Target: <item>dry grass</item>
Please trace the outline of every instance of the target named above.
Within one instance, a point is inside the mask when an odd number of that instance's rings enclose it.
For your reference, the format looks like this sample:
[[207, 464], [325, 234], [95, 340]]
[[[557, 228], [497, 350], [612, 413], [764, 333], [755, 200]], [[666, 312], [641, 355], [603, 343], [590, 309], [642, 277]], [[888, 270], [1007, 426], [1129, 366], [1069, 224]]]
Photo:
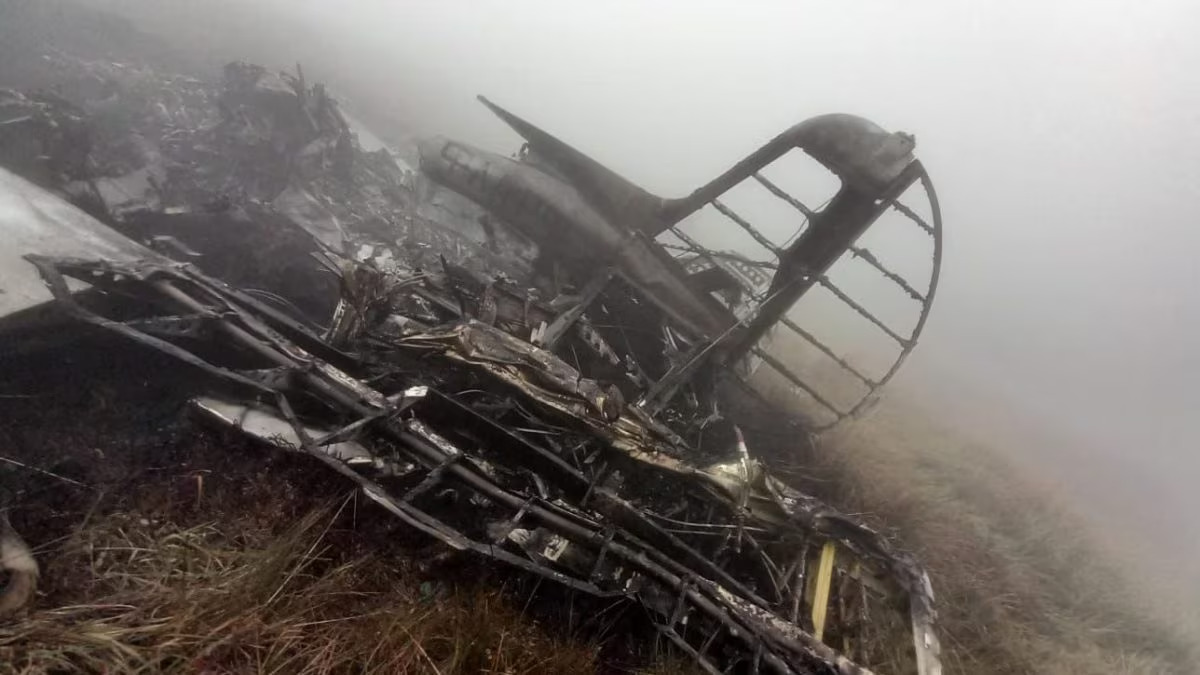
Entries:
[[1194, 633], [1139, 588], [1100, 551], [1083, 520], [991, 450], [928, 423], [924, 412], [894, 401], [885, 403], [866, 420], [845, 426], [820, 442], [810, 470], [829, 479], [827, 497], [847, 510], [877, 514], [876, 523], [891, 528], [927, 564], [938, 596], [947, 671], [965, 673], [1160, 674], [1197, 672]]
[[210, 523], [189, 527], [116, 513], [79, 530], [55, 555], [55, 568], [78, 570], [71, 604], [37, 610], [25, 620], [0, 628], [0, 662], [11, 672], [234, 673], [477, 673], [591, 672], [598, 666], [596, 646], [553, 636], [525, 617], [502, 592], [466, 586], [451, 588], [419, 580], [377, 556], [346, 559], [326, 543], [325, 534], [334, 521], [328, 510], [316, 510], [279, 535], [258, 537]]
[[[37, 551], [45, 573], [35, 611], [23, 621], [0, 626], [0, 672], [299, 672], [559, 673], [633, 670], [640, 658], [622, 645], [611, 659], [612, 635], [527, 606], [530, 587], [502, 587], [511, 578], [483, 564], [433, 558], [445, 549], [342, 501], [348, 490], [319, 467], [292, 457], [263, 454], [234, 437], [209, 434], [179, 423], [178, 403], [168, 400], [178, 384], [88, 375], [88, 382], [126, 382], [131, 391], [73, 387], [79, 365], [67, 363], [63, 380], [48, 379], [43, 368], [32, 370], [28, 382], [10, 381], [10, 390], [31, 397], [0, 399], [0, 443], [8, 457], [66, 472], [87, 484], [109, 486], [101, 497], [32, 475], [17, 491], [15, 522]], [[811, 488], [847, 511], [867, 513], [879, 525], [890, 527], [928, 565], [938, 597], [948, 673], [1170, 674], [1196, 672], [1191, 638], [1098, 553], [1080, 519], [999, 458], [997, 453], [926, 423], [924, 413], [895, 402], [895, 392], [869, 419], [840, 429], [820, 443], [815, 454], [798, 458]], [[106, 349], [104, 359], [80, 359], [116, 371], [132, 369]], [[665, 655], [656, 672], [687, 672], [688, 664]]]
[[464, 554], [455, 554], [368, 505], [348, 497], [353, 488], [303, 456], [264, 449], [238, 436], [191, 425], [185, 417], [186, 372], [144, 353], [101, 342], [64, 358], [9, 367], [0, 400], [0, 455], [71, 478], [74, 483], [0, 464], [0, 491], [18, 529], [34, 549], [44, 575], [32, 612], [21, 620], [0, 623], [0, 672], [191, 673], [549, 673], [632, 672], [641, 669], [657, 673], [689, 672], [686, 664], [666, 654], [655, 657], [653, 632], [631, 603], [601, 604]]

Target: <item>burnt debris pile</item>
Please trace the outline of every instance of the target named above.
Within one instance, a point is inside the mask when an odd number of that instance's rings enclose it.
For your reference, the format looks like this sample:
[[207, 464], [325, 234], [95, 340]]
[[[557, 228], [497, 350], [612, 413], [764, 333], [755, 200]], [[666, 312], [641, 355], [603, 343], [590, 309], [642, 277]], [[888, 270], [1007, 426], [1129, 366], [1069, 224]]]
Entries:
[[[497, 250], [521, 250], [519, 240], [489, 241], [479, 223], [482, 211], [423, 180], [393, 151], [371, 139], [378, 147], [365, 151], [352, 122], [321, 84], [308, 85], [299, 67], [295, 74], [273, 72], [255, 64], [230, 63], [216, 82], [156, 71], [143, 65], [83, 60], [52, 54], [61, 82], [51, 91], [0, 91], [0, 162], [10, 170], [58, 194], [136, 240], [200, 254], [222, 251], [222, 256], [196, 256], [197, 264], [227, 281], [297, 298], [305, 308], [323, 312], [337, 295], [328, 278], [307, 274], [287, 263], [322, 248], [363, 257], [397, 258], [395, 250], [404, 249], [409, 259], [423, 267], [438, 266], [440, 257], [470, 265], [478, 272], [518, 271], [521, 264], [516, 254], [498, 255]], [[426, 211], [438, 215], [438, 221], [421, 216]], [[313, 298], [319, 288], [325, 299]]]
[[[689, 270], [654, 239], [701, 205], [654, 198], [517, 117], [495, 109], [530, 142], [515, 160], [444, 140], [422, 147], [422, 174], [355, 122], [335, 97], [303, 75], [232, 62], [215, 83], [120, 63], [73, 60], [59, 54], [63, 83], [57, 92], [0, 92], [0, 162], [33, 184], [4, 172], [2, 229], [10, 233], [16, 251], [1, 263], [0, 341], [61, 332], [64, 319], [91, 325], [172, 358], [196, 377], [180, 379], [200, 419], [306, 455], [352, 482], [381, 509], [441, 542], [594, 596], [642, 603], [662, 635], [708, 671], [804, 673], [938, 672], [932, 591], [920, 565], [879, 534], [776, 477], [769, 462], [806, 437], [804, 422], [776, 408], [747, 381], [747, 345], [780, 316], [782, 299], [797, 298], [870, 222], [869, 215], [923, 176], [904, 137], [839, 118], [813, 136], [825, 145], [808, 148], [804, 127], [784, 141], [825, 157], [852, 187], [814, 218], [816, 237], [783, 250], [770, 288], [748, 287], [708, 250], [684, 246], [685, 259], [712, 262]], [[61, 206], [46, 191], [59, 195], [98, 219]]]

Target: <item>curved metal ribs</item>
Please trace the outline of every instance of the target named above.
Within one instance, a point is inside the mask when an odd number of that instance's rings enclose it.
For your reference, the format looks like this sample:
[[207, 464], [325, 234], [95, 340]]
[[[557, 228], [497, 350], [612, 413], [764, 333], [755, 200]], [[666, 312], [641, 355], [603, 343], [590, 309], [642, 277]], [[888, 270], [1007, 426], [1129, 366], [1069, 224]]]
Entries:
[[[936, 294], [942, 251], [942, 226], [938, 200], [928, 173], [914, 156], [915, 138], [905, 133], [890, 133], [865, 118], [846, 114], [820, 115], [787, 129], [704, 186], [682, 198], [668, 199], [651, 194], [545, 131], [482, 97], [481, 101], [528, 142], [522, 163], [440, 139], [422, 146], [422, 170], [436, 180], [470, 198], [524, 232], [553, 255], [579, 266], [589, 261], [572, 260], [572, 251], [586, 251], [588, 259], [605, 258], [644, 298], [658, 305], [671, 322], [700, 343], [690, 357], [660, 378], [638, 403], [653, 414], [661, 411], [694, 376], [712, 364], [735, 365], [748, 356], [765, 364], [832, 414], [830, 423], [815, 426], [819, 431], [863, 410], [914, 349]], [[898, 355], [884, 372], [871, 377], [787, 316], [794, 304], [818, 285], [899, 346]], [[856, 242], [888, 210], [895, 210], [931, 238], [932, 269], [925, 289], [891, 269], [876, 255]], [[914, 329], [906, 335], [875, 315], [866, 303], [839, 288], [829, 277], [830, 268], [848, 252], [868, 264], [918, 306]], [[779, 326], [810, 344], [863, 386], [864, 392], [853, 404], [839, 403], [762, 345], [762, 338]], [[766, 177], [764, 171], [796, 149], [832, 172], [842, 183], [825, 206], [814, 209]], [[743, 183], [757, 184], [767, 193], [762, 199], [780, 199], [796, 212], [796, 235], [791, 243], [774, 242], [721, 199]], [[685, 218], [709, 206], [771, 254], [771, 261], [755, 261], [706, 247], [686, 231]], [[698, 277], [707, 272], [722, 272], [724, 280], [743, 284], [742, 297], [733, 302], [718, 301]], [[918, 183], [932, 215], [929, 223], [901, 200]]]
[[[776, 274], [771, 287], [748, 285], [745, 290], [749, 303], [744, 321], [750, 328], [744, 334], [730, 336], [729, 354], [732, 360], [746, 354], [769, 367], [832, 414], [831, 421], [813, 428], [820, 431], [858, 414], [869, 406], [877, 391], [894, 376], [916, 345], [928, 317], [938, 285], [942, 253], [942, 223], [937, 196], [928, 173], [919, 161], [912, 161], [891, 186], [878, 196], [863, 199], [868, 208], [859, 216], [833, 216], [828, 207], [815, 211], [759, 173], [762, 167], [746, 166], [749, 177], [799, 212], [801, 239], [789, 248], [798, 251], [805, 245], [804, 236], [828, 222], [826, 229], [834, 229], [843, 222], [862, 222], [861, 227], [851, 228], [831, 257], [810, 260], [797, 269], [793, 289], [782, 289], [779, 283], [789, 251], [766, 237], [748, 221], [714, 196], [707, 204], [761, 244], [775, 259], [767, 262], [729, 260], [730, 255], [708, 248], [689, 235], [682, 224], [673, 224], [666, 232], [681, 244], [663, 243], [679, 256], [695, 256], [714, 268], [727, 268], [738, 263], [753, 265]], [[822, 287], [900, 347], [897, 356], [880, 376], [868, 375], [788, 316], [788, 309], [812, 286]], [[890, 207], [931, 238], [931, 273], [923, 293], [914, 282], [891, 269], [871, 251], [854, 243], [866, 227]], [[897, 287], [916, 304], [917, 319], [912, 330], [905, 335], [887, 324], [858, 300], [838, 287], [825, 272], [846, 252], [873, 267], [885, 282]], [[784, 363], [758, 342], [769, 330], [776, 328], [788, 331], [814, 347], [851, 378], [863, 385], [864, 392], [850, 407], [844, 407], [832, 401], [795, 368]], [[918, 184], [933, 216], [929, 223], [900, 199]], [[744, 279], [746, 274], [730, 274], [736, 279]], [[739, 184], [733, 181], [726, 191]]]

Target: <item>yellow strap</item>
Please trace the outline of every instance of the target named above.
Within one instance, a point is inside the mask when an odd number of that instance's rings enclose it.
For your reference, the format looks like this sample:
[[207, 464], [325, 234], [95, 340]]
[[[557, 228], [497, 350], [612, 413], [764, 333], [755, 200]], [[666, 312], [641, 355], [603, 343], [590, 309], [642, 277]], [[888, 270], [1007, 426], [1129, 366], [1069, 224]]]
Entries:
[[812, 619], [815, 639], [822, 641], [823, 637], [833, 576], [836, 546], [832, 541], [827, 541], [822, 548], [815, 582], [814, 595], [812, 606]]

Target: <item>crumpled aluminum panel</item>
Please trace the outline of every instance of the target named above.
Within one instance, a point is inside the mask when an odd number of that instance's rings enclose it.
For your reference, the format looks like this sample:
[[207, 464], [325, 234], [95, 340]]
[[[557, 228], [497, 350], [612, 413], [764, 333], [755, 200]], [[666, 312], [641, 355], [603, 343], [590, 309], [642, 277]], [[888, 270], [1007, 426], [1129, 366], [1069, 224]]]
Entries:
[[[58, 257], [76, 257], [110, 260], [116, 262], [131, 262], [141, 260], [163, 260], [151, 250], [125, 237], [53, 194], [0, 167], [0, 255], [0, 319], [52, 300], [38, 271], [21, 256], [31, 252]], [[78, 281], [72, 284], [75, 291], [86, 286]]]
[[[626, 596], [641, 602], [661, 619], [655, 627], [710, 673], [739, 663], [777, 673], [870, 673], [797, 621], [809, 540], [834, 542], [860, 562], [842, 576], [861, 580], [864, 603], [869, 586], [908, 609], [920, 675], [939, 673], [929, 581], [917, 563], [874, 533], [769, 476], [740, 441], [736, 458], [706, 466], [691, 463], [655, 432], [654, 423], [629, 406], [615, 419], [602, 391], [552, 354], [475, 321], [399, 339], [376, 335], [374, 363], [385, 369], [365, 382], [351, 371], [372, 372], [358, 357], [336, 350], [251, 298], [186, 266], [53, 259], [29, 256], [66, 308], [76, 317], [169, 353], [276, 405], [276, 413], [198, 402], [209, 414], [261, 437], [292, 436], [297, 447], [361, 486], [366, 495], [409, 524], [459, 549], [471, 551], [600, 597]], [[116, 292], [151, 291], [186, 316], [205, 317], [212, 343], [251, 356], [272, 368], [235, 371], [146, 333], [162, 327], [144, 319], [121, 323], [77, 305], [63, 283], [64, 276], [91, 280]], [[493, 377], [519, 392], [517, 403], [542, 430], [579, 434], [601, 459], [600, 468], [561, 446], [544, 446], [458, 398], [472, 391], [505, 396], [485, 381]], [[418, 378], [435, 378], [457, 361], [478, 376], [479, 388], [451, 395], [413, 381], [403, 352], [418, 351]], [[290, 401], [316, 396], [341, 420], [304, 422]], [[622, 453], [642, 466], [615, 483], [606, 467]], [[448, 511], [423, 500], [444, 486], [464, 496]], [[415, 473], [419, 482], [388, 486], [387, 475]], [[363, 443], [356, 457], [336, 449], [352, 437]], [[401, 456], [368, 445], [372, 438], [385, 439]]]

